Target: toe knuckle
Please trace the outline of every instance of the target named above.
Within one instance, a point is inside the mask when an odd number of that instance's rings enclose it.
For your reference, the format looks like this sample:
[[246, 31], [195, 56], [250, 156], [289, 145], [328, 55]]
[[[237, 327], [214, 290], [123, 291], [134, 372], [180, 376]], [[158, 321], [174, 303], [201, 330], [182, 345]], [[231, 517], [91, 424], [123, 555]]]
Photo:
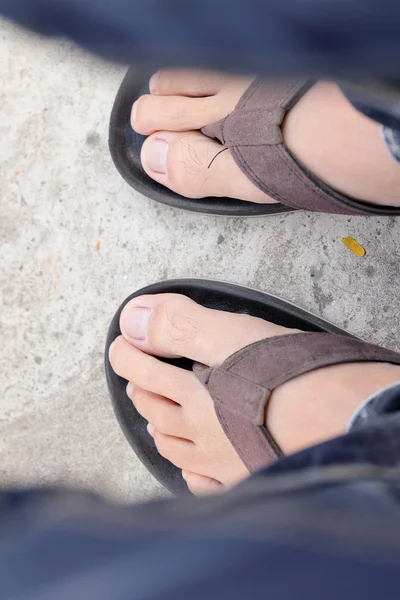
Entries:
[[169, 426], [168, 428], [169, 421], [168, 417], [164, 411], [162, 411], [158, 410], [154, 415], [152, 421], [152, 423], [156, 429], [162, 433], [168, 433], [169, 431]]
[[152, 422], [156, 429], [165, 434], [173, 434], [176, 430], [176, 419], [173, 413], [173, 409], [169, 406], [164, 409], [159, 408], [153, 416]]
[[207, 164], [208, 159], [207, 148], [210, 140], [203, 140], [203, 135], [198, 136], [197, 132], [184, 132], [175, 140], [170, 157], [168, 168], [169, 179], [175, 188], [184, 195], [188, 197], [200, 197], [204, 196], [203, 189], [209, 175]]
[[171, 116], [172, 120], [181, 126], [186, 124], [188, 121], [188, 107], [187, 102], [183, 99], [174, 99], [173, 109]]
[[157, 381], [157, 374], [155, 366], [150, 361], [144, 360], [140, 366], [140, 369], [138, 369], [137, 379], [141, 380], [138, 383], [145, 389], [149, 382], [153, 383]]
[[181, 296], [176, 297], [168, 299], [162, 304], [156, 312], [155, 318], [149, 331], [152, 343], [157, 347], [161, 345], [161, 339], [165, 344], [165, 340], [169, 343], [186, 345], [193, 341], [197, 334], [198, 326], [196, 319], [191, 316], [190, 306], [191, 300]]

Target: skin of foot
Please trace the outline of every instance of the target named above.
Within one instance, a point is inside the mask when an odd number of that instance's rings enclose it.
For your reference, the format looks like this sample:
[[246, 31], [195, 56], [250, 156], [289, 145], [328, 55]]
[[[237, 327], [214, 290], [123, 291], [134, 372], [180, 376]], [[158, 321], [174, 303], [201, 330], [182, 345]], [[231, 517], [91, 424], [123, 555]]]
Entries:
[[[202, 127], [225, 117], [234, 110], [240, 98], [254, 78], [229, 76], [220, 73], [180, 70], [161, 70], [152, 77], [149, 85], [151, 93], [139, 98], [132, 107], [131, 124], [136, 132], [149, 136], [143, 146], [141, 157], [143, 168], [149, 176], [161, 184], [186, 197], [199, 198], [210, 196], [234, 198], [259, 203], [271, 203], [276, 202], [259, 190], [242, 172], [236, 164], [229, 149], [219, 154], [224, 148], [219, 142], [208, 138], [199, 131]], [[296, 103], [286, 116], [282, 130], [285, 144], [298, 161], [320, 180], [338, 192], [363, 202], [395, 206], [400, 206], [400, 166], [390, 155], [381, 137], [380, 125], [357, 111], [349, 102], [335, 83], [320, 80]]]
[[[193, 373], [161, 361], [157, 357], [185, 357], [209, 366], [220, 365], [232, 354], [247, 345], [265, 338], [291, 333], [299, 333], [248, 315], [224, 312], [205, 308], [185, 296], [174, 294], [140, 296], [128, 303], [121, 314], [120, 325], [122, 333], [110, 347], [109, 356], [112, 367], [118, 375], [128, 380], [127, 393], [138, 411], [149, 424], [148, 429], [160, 454], [181, 469], [190, 490], [196, 495], [222, 492], [248, 476], [248, 471], [224, 433], [215, 413], [212, 398]], [[297, 377], [277, 388], [270, 398], [264, 422], [285, 455], [345, 433], [348, 424], [357, 407], [372, 394], [390, 384], [400, 380], [400, 367], [384, 363], [351, 363], [322, 368]]]

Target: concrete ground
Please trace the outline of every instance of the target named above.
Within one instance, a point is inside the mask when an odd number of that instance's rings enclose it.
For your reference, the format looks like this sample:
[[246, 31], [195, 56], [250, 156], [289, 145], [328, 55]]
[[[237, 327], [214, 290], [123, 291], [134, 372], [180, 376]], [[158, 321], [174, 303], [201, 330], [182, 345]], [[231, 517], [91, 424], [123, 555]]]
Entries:
[[[108, 323], [121, 300], [141, 286], [161, 279], [181, 277], [206, 277], [235, 282], [278, 294], [366, 339], [400, 350], [399, 298], [400, 294], [399, 225], [394, 219], [321, 216], [301, 213], [269, 218], [239, 219], [203, 216], [166, 208], [131, 191], [114, 169], [106, 146], [109, 112], [125, 68], [105, 64], [63, 42], [44, 41], [1, 22], [0, 27], [0, 188], [0, 342], [0, 482], [7, 485], [58, 483], [93, 489], [123, 501], [147, 498], [163, 492], [136, 459], [117, 424], [110, 405], [103, 370], [103, 350]], [[342, 237], [351, 235], [367, 249], [365, 258], [358, 258], [343, 246]]]

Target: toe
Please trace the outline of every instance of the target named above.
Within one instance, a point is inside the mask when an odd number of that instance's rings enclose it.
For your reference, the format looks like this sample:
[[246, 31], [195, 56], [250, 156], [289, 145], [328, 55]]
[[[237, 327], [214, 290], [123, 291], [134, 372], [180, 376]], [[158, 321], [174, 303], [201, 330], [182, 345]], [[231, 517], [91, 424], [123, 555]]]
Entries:
[[211, 478], [194, 473], [193, 472], [183, 471], [182, 475], [186, 482], [189, 490], [196, 496], [206, 496], [215, 494], [222, 493], [226, 490], [225, 486], [219, 482]]
[[217, 73], [180, 70], [166, 71], [162, 70], [153, 75], [149, 83], [151, 94], [140, 97], [135, 103], [132, 109], [131, 120], [132, 126], [139, 134], [148, 135], [159, 130], [178, 131], [183, 131], [200, 129], [208, 124], [226, 117], [230, 113], [234, 110], [240, 97], [251, 82], [252, 77], [231, 77]]
[[197, 387], [196, 385], [197, 381], [191, 372], [165, 363], [160, 361], [154, 357], [139, 350], [121, 336], [119, 336], [110, 347], [109, 354], [110, 363], [115, 373], [135, 386], [158, 395], [169, 398], [180, 404], [185, 400], [186, 396], [196, 392]]
[[164, 396], [152, 393], [135, 386], [130, 383], [127, 387], [127, 394], [133, 403], [136, 409], [143, 418], [149, 422], [149, 432], [152, 436], [155, 429], [164, 434], [178, 437], [184, 439], [191, 439], [188, 424], [185, 418], [185, 414], [180, 405]]
[[[249, 315], [231, 313], [205, 308], [187, 297], [179, 294], [160, 294], [138, 297], [128, 303], [121, 314], [120, 323], [121, 331], [126, 341], [127, 345], [131, 344], [148, 353], [169, 357], [182, 356], [212, 366], [220, 364], [230, 355], [247, 345], [265, 338], [295, 332]], [[163, 368], [167, 366], [163, 362]]]
[[169, 461], [180, 469], [198, 469], [205, 466], [199, 462], [200, 455], [195, 444], [191, 441], [173, 436], [166, 435], [155, 429], [153, 436], [154, 442], [160, 455], [164, 458]]
[[207, 137], [198, 131], [186, 131], [181, 133], [169, 131], [159, 131], [147, 138], [143, 145], [141, 156], [142, 165], [146, 173], [154, 180], [181, 195], [188, 198], [221, 197], [227, 197], [261, 203], [275, 202], [258, 189], [242, 172], [235, 162], [230, 150], [225, 148], [218, 142]]
[[154, 74], [150, 79], [149, 86], [151, 94], [166, 95], [174, 95], [194, 97], [201, 97], [215, 95], [222, 89], [226, 77], [224, 74], [213, 71], [198, 70], [192, 69], [161, 69]]
[[216, 121], [226, 116], [226, 108], [220, 103], [216, 97], [196, 98], [189, 98], [182, 96], [166, 96], [144, 95], [139, 98], [133, 106], [131, 116], [131, 125], [136, 132], [143, 135], [149, 135], [157, 131], [163, 130], [174, 131], [183, 131], [200, 129], [209, 123]]
[[218, 195], [218, 188], [220, 188], [220, 193], [225, 194], [222, 190], [225, 178], [223, 176], [219, 182], [217, 175], [214, 180], [214, 175], [220, 169], [216, 159], [213, 170], [208, 168], [213, 158], [224, 148], [219, 143], [208, 138], [199, 132], [192, 131], [183, 133], [169, 132], [159, 132], [149, 137], [143, 145], [141, 155], [142, 166], [148, 175], [163, 185], [186, 197], [197, 198], [213, 195]]

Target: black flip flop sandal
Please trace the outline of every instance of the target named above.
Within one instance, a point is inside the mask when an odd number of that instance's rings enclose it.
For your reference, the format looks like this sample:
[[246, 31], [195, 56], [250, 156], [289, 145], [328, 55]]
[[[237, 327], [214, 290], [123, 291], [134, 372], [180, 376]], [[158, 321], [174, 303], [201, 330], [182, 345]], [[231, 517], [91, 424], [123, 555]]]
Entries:
[[319, 180], [296, 160], [284, 143], [281, 127], [286, 114], [314, 83], [306, 80], [266, 81], [258, 78], [249, 86], [240, 99], [234, 111], [225, 118], [202, 129], [202, 133], [211, 138], [217, 139], [224, 146], [230, 150], [237, 165], [252, 183], [266, 194], [276, 200], [276, 204], [259, 204], [228, 198], [209, 197], [201, 199], [189, 199], [177, 194], [148, 177], [141, 166], [140, 153], [145, 137], [134, 132], [130, 124], [130, 116], [133, 103], [141, 95], [149, 92], [147, 84], [148, 79], [131, 68], [128, 72], [120, 88], [112, 111], [109, 134], [109, 144], [112, 157], [119, 172], [129, 185], [147, 197], [170, 206], [203, 213], [233, 216], [273, 215], [298, 210], [337, 214], [372, 216], [391, 216], [400, 215], [400, 208], [375, 205], [352, 199], [337, 192]]
[[259, 204], [228, 198], [209, 197], [202, 199], [189, 199], [172, 191], [153, 180], [143, 170], [140, 159], [141, 150], [146, 137], [136, 133], [131, 127], [130, 122], [131, 111], [133, 104], [141, 95], [149, 93], [148, 83], [149, 77], [139, 74], [134, 68], [130, 68], [123, 81], [119, 90], [112, 110], [109, 131], [109, 147], [114, 164], [125, 181], [133, 188], [148, 198], [173, 207], [201, 213], [230, 216], [250, 216], [271, 215], [291, 212], [296, 209], [280, 204]]
[[207, 388], [214, 400], [217, 415], [227, 435], [250, 472], [282, 456], [280, 450], [263, 424], [266, 403], [273, 389], [293, 377], [322, 366], [347, 362], [373, 361], [400, 364], [400, 354], [364, 342], [326, 321], [288, 302], [269, 294], [232, 284], [205, 280], [185, 279], [161, 282], [139, 290], [126, 299], [112, 320], [107, 339], [105, 361], [108, 386], [116, 416], [134, 452], [155, 478], [174, 494], [180, 494], [188, 491], [180, 470], [160, 456], [146, 427], [147, 423], [139, 414], [126, 394], [127, 382], [114, 373], [108, 359], [108, 351], [111, 344], [120, 334], [119, 320], [122, 309], [132, 299], [143, 294], [177, 293], [187, 296], [203, 306], [224, 311], [249, 314], [288, 328], [296, 328], [305, 332], [270, 338], [244, 348], [227, 359], [222, 366], [210, 369], [186, 359], [166, 361], [194, 372]]

